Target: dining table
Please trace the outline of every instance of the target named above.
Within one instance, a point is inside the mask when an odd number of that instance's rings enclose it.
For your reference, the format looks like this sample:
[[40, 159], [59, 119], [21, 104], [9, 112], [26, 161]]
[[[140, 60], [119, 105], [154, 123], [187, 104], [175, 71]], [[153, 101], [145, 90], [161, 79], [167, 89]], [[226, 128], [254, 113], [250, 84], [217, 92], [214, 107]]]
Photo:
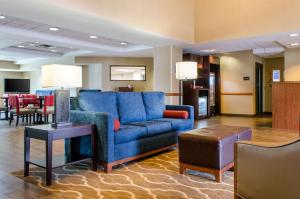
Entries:
[[[4, 107], [6, 108], [5, 111], [5, 117], [0, 119], [1, 120], [9, 120], [9, 107], [8, 96], [0, 96], [0, 99], [3, 99], [4, 101]], [[39, 101], [39, 107], [35, 107], [33, 106], [28, 108], [39, 109], [37, 108], [42, 108], [44, 103], [45, 97], [43, 96], [39, 96], [36, 98], [35, 99]], [[19, 99], [23, 100], [26, 99], [30, 100], [34, 98], [19, 97]]]

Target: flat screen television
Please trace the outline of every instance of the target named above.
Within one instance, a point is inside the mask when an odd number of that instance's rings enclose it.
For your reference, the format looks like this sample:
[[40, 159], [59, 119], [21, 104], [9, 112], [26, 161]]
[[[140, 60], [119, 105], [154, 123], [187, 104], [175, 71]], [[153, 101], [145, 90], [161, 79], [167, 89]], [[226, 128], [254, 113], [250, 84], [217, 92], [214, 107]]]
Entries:
[[29, 93], [30, 91], [30, 79], [4, 79], [4, 92], [7, 93]]

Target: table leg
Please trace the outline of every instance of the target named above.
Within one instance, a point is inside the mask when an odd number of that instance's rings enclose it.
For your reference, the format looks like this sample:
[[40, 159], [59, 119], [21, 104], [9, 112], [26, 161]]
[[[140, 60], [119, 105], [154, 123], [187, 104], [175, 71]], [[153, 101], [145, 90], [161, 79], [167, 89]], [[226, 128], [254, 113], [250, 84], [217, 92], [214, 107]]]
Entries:
[[9, 111], [8, 98], [5, 99], [5, 104], [6, 108], [5, 115], [6, 120], [9, 120], [8, 113], [9, 113], [8, 109]]
[[41, 98], [39, 99], [40, 103], [40, 108], [44, 107], [43, 106], [43, 99]]
[[31, 138], [27, 137], [27, 132], [28, 131], [24, 130], [24, 177], [28, 176], [29, 174], [29, 166], [30, 150], [30, 139]]
[[53, 141], [52, 143], [52, 138], [49, 134], [47, 141], [46, 142], [46, 185], [49, 186], [51, 185], [52, 177], [52, 147]]
[[93, 125], [92, 128], [91, 142], [93, 143], [91, 143], [92, 149], [92, 169], [93, 171], [97, 171], [97, 129], [96, 125]]

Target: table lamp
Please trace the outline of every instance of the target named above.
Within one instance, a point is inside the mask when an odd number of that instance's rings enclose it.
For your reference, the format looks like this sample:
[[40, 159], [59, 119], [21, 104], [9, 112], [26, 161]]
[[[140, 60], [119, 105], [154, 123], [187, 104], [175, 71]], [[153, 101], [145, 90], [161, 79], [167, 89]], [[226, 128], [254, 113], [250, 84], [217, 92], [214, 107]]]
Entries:
[[55, 104], [54, 109], [55, 119], [52, 125], [54, 127], [59, 127], [71, 125], [69, 114], [70, 108], [70, 93], [69, 88], [77, 88], [82, 87], [82, 66], [66, 65], [61, 65], [53, 64], [51, 65], [42, 65], [42, 87], [47, 88], [51, 87], [53, 88], [57, 88], [54, 93], [55, 97]]
[[179, 100], [179, 104], [182, 105], [182, 81], [187, 80], [197, 79], [198, 74], [197, 69], [197, 62], [194, 62], [187, 61], [183, 62], [177, 62], [176, 65], [176, 80], [177, 78], [180, 82], [179, 93], [180, 93]]

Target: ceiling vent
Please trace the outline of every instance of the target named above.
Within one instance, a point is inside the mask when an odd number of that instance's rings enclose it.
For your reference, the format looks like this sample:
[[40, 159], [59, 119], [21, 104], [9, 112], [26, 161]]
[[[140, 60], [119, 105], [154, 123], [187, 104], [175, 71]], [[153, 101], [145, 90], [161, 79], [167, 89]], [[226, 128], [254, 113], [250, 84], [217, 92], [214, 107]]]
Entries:
[[37, 48], [41, 48], [48, 49], [54, 48], [54, 46], [45, 44], [40, 44], [42, 45], [36, 45]]

